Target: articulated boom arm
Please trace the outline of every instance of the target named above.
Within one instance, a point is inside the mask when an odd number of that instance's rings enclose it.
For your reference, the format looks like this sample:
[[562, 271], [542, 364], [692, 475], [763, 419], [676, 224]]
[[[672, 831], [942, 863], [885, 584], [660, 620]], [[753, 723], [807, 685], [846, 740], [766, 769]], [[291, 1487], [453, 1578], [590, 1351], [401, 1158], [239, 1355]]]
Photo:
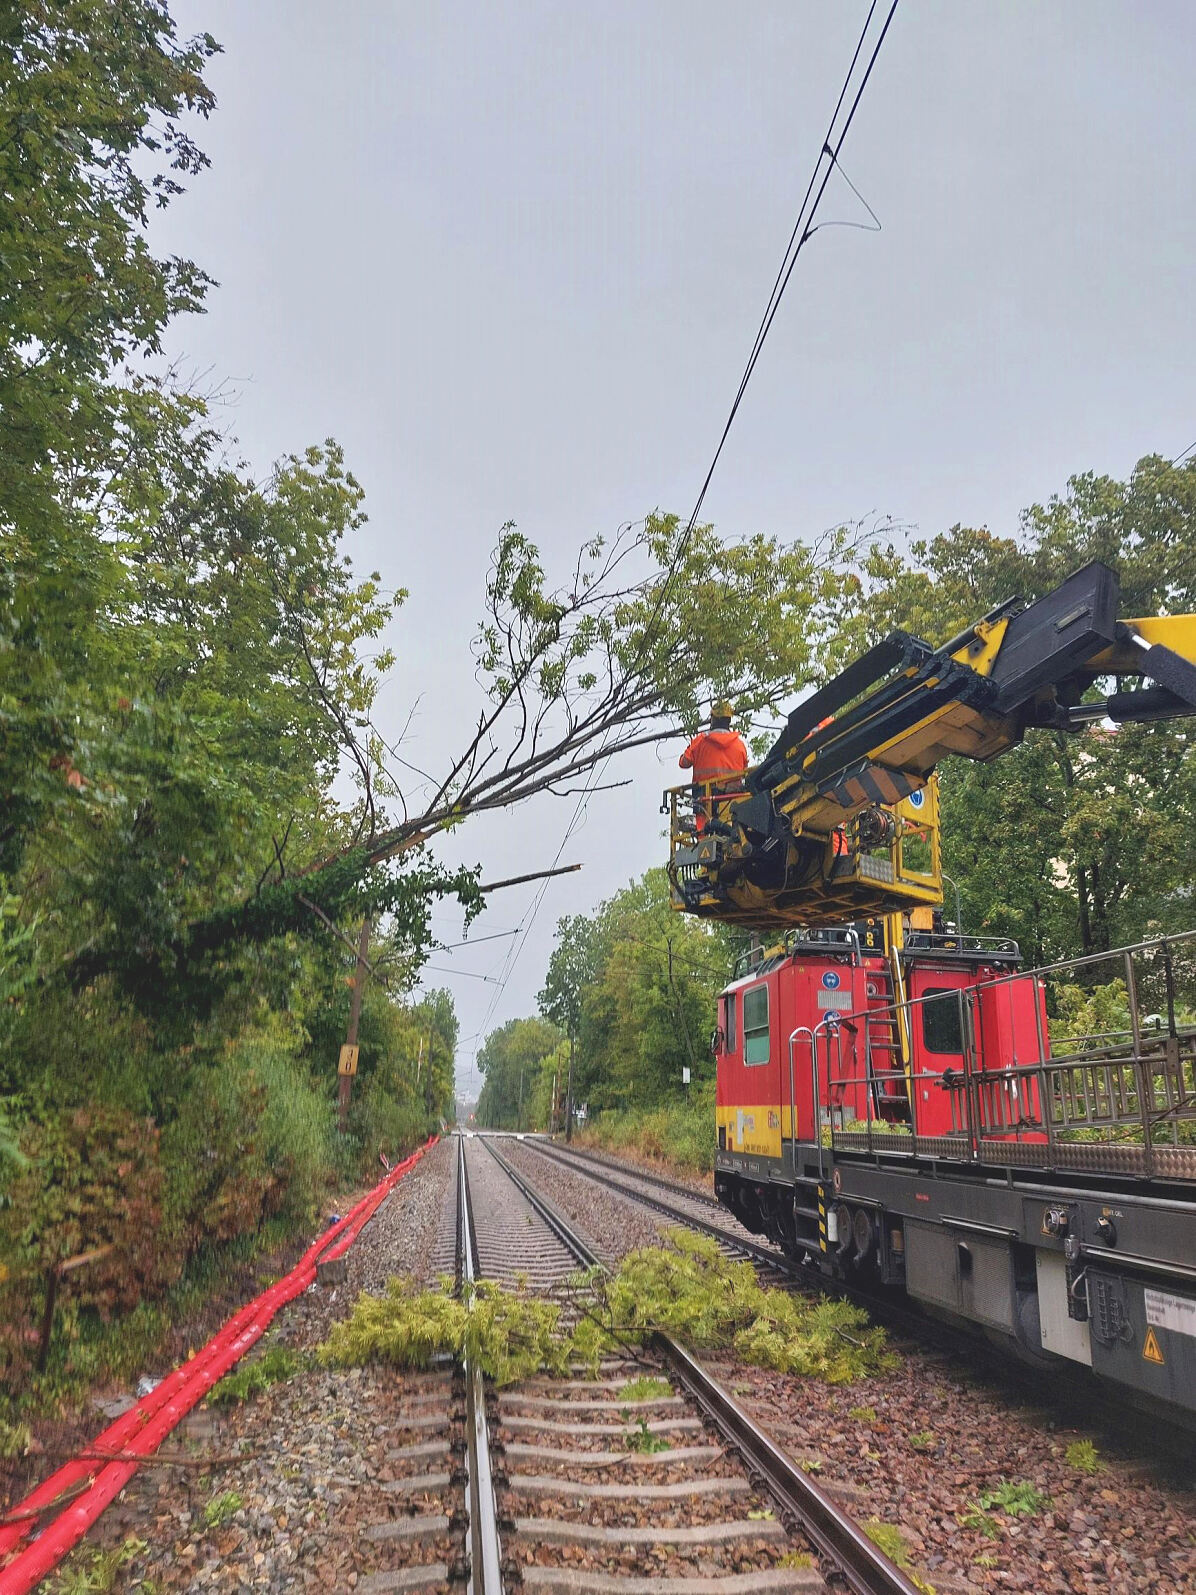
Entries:
[[[743, 778], [742, 791], [725, 795], [684, 788], [670, 793], [672, 901], [678, 909], [763, 930], [855, 920], [868, 915], [931, 909], [942, 901], [935, 766], [947, 754], [986, 761], [1014, 747], [1034, 725], [1076, 732], [1097, 719], [1142, 722], [1196, 715], [1196, 616], [1120, 619], [1118, 577], [1109, 567], [1093, 562], [1029, 607], [1010, 599], [937, 650], [910, 634], [896, 630], [796, 708], [771, 751]], [[1086, 702], [1090, 689], [1106, 678], [1116, 678], [1115, 692]]]

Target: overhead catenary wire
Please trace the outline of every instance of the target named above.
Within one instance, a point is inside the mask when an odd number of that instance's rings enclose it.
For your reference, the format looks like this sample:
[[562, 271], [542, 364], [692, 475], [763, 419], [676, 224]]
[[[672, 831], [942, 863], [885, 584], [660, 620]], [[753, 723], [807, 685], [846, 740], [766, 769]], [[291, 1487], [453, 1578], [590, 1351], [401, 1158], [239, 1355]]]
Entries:
[[422, 968], [450, 975], [459, 976], [491, 983], [496, 983], [496, 978], [491, 975], [457, 969], [447, 966], [440, 966], [427, 963]]
[[[850, 92], [880, 0], [872, 0], [839, 94], [733, 401], [689, 519], [671, 555], [631, 669], [634, 674], [651, 642], [652, 633], [667, 600], [668, 592], [696, 526], [713, 476], [801, 251], [815, 230], [814, 219], [894, 16], [899, 0], [892, 0], [841, 128], [836, 125]], [[537, 915], [548, 885], [544, 880], [525, 914], [497, 978], [498, 986], [479, 1031], [484, 1034], [502, 998]], [[600, 783], [611, 755], [600, 747], [590, 779], [579, 796], [553, 863], [555, 867], [587, 810], [589, 800]]]
[[[842, 128], [836, 133], [836, 126], [880, 0], [872, 0], [803, 198], [767, 303], [733, 401], [694, 506], [671, 559], [648, 628], [648, 634], [662, 610], [672, 580], [691, 539], [715, 471], [801, 251], [815, 230], [814, 219], [877, 59], [899, 2], [893, 0]], [[850, 181], [845, 178], [872, 216], [876, 217]]]

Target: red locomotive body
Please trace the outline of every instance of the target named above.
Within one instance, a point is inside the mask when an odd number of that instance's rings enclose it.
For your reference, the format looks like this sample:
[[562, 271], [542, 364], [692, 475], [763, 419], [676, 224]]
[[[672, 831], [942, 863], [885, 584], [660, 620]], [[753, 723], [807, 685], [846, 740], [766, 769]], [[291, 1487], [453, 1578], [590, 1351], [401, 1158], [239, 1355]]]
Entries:
[[[1035, 1361], [1063, 1357], [1085, 1365], [1171, 1415], [1196, 1424], [1196, 1335], [1174, 1327], [1196, 1322], [1190, 1243], [1196, 1152], [1179, 1133], [1179, 1120], [1196, 1118], [1196, 1030], [1177, 1024], [1177, 983], [1196, 936], [1154, 943], [1042, 971], [1022, 972], [1014, 942], [905, 929], [893, 918], [792, 934], [781, 947], [756, 958], [720, 996], [715, 1046], [717, 1073], [716, 1194], [742, 1221], [828, 1273], [877, 1279], [950, 1316], [970, 1321]], [[1051, 1035], [1047, 1015], [1078, 980], [1100, 983], [1110, 958], [1126, 992], [1125, 1028], [1097, 1035]]]
[[995, 1133], [1039, 1140], [1037, 1081], [1022, 1074], [1036, 1067], [1047, 1028], [1041, 987], [1032, 976], [1009, 976], [1018, 956], [1014, 943], [915, 933], [895, 955], [884, 952], [882, 926], [868, 924], [801, 935], [761, 960], [723, 992], [716, 1038], [718, 1143], [720, 1150], [780, 1159], [786, 1142], [818, 1142], [828, 1131], [949, 1138], [967, 1134], [966, 1094], [984, 1093]]

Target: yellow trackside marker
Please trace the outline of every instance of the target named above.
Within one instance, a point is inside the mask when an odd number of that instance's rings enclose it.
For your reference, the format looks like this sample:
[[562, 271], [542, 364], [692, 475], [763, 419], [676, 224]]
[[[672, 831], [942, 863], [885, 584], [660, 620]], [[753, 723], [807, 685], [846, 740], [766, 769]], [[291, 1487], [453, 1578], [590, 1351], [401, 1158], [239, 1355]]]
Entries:
[[354, 1076], [357, 1071], [359, 1049], [357, 1045], [344, 1044], [340, 1050], [338, 1073], [342, 1076]]
[[1148, 1327], [1144, 1341], [1142, 1355], [1145, 1360], [1161, 1366], [1166, 1362], [1153, 1327]]

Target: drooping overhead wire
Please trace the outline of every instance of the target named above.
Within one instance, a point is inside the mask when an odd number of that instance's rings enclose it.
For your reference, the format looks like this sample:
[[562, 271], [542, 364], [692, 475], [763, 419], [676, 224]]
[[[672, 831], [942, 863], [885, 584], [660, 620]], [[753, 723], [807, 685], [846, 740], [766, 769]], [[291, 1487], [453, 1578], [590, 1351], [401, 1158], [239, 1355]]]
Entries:
[[[815, 231], [814, 220], [900, 1], [892, 0], [883, 23], [871, 46], [866, 65], [857, 82], [857, 68], [867, 47], [880, 0], [871, 2], [799, 209], [735, 395], [691, 514], [673, 550], [630, 672], [634, 674], [649, 647], [670, 588], [696, 526], [713, 476], [803, 247]], [[479, 1031], [484, 1035], [505, 990], [539, 910], [548, 884], [544, 881], [524, 915], [498, 977], [498, 986]], [[594, 764], [589, 782], [583, 787], [553, 862], [554, 869], [583, 816], [609, 761], [605, 740]], [[845, 117], [839, 120], [850, 95], [850, 104]]]
[[[890, 26], [899, 0], [892, 0], [845, 119], [839, 127], [839, 117], [855, 76], [857, 67], [872, 26], [879, 0], [872, 0], [803, 198], [743, 373], [693, 509], [673, 553], [648, 631], [663, 608], [669, 587], [694, 530], [715, 471], [803, 247], [816, 230], [813, 222]], [[876, 219], [852, 183], [848, 184]]]

